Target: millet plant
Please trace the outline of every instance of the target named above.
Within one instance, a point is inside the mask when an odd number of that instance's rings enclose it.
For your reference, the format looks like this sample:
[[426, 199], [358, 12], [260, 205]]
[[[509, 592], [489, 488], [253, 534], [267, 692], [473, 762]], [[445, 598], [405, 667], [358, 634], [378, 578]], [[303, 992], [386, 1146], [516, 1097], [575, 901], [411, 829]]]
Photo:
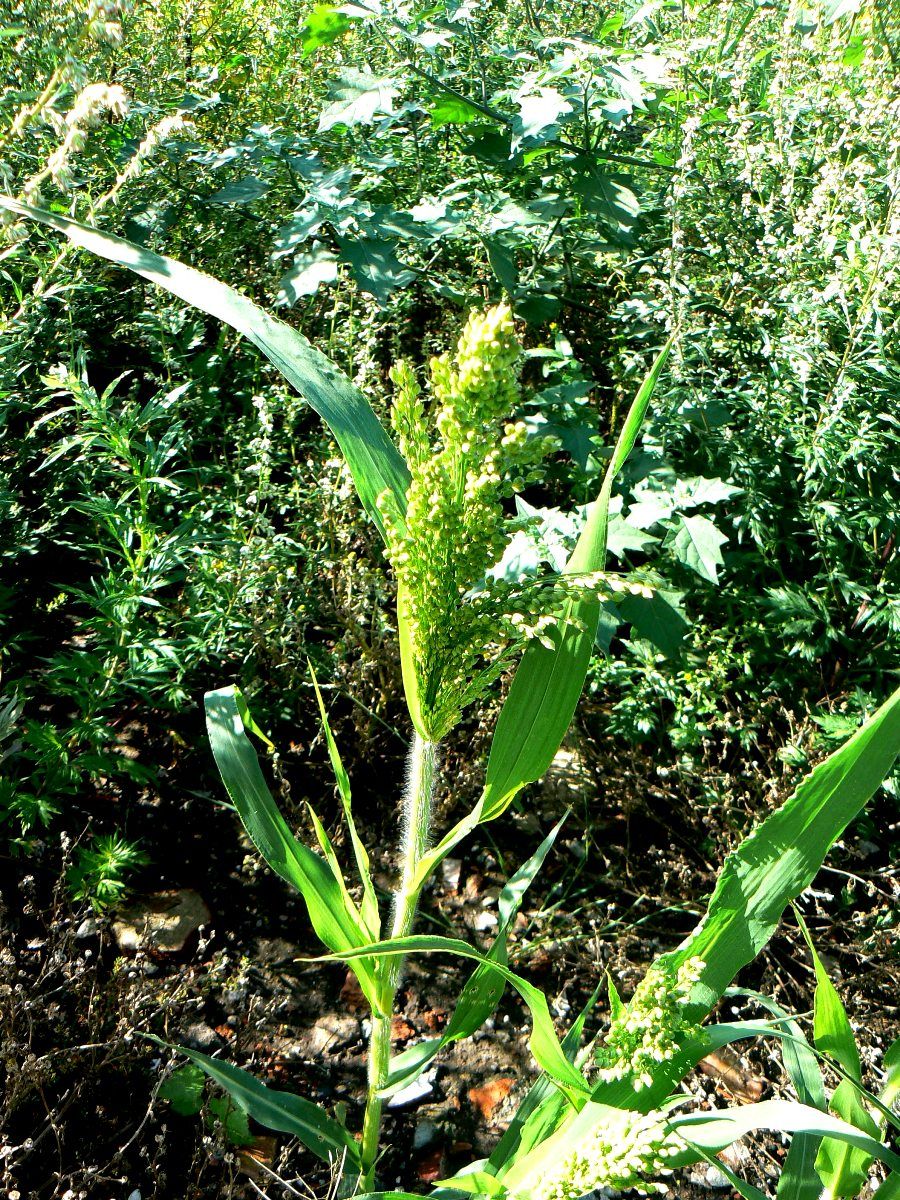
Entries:
[[[702, 1025], [741, 969], [764, 948], [789, 903], [809, 886], [833, 843], [875, 792], [900, 750], [899, 690], [734, 851], [723, 867], [703, 920], [683, 944], [654, 962], [628, 1004], [609, 986], [611, 1024], [603, 1041], [581, 1047], [584, 1011], [560, 1041], [543, 992], [508, 968], [507, 938], [523, 893], [553, 844], [554, 829], [499, 897], [499, 932], [486, 954], [457, 939], [413, 933], [417, 900], [442, 858], [477, 826], [501, 815], [520, 791], [546, 771], [568, 727], [583, 685], [605, 596], [636, 585], [605, 574], [607, 517], [613, 483], [636, 439], [668, 349], [664, 347], [633, 402], [572, 556], [561, 574], [526, 584], [495, 581], [490, 573], [509, 532], [500, 501], [527, 480], [549, 445], [526, 437], [517, 419], [516, 336], [505, 306], [469, 317], [455, 354], [433, 360], [428, 403], [412, 368], [399, 363], [393, 370], [395, 444], [358, 388], [300, 335], [221, 282], [114, 236], [9, 199], [0, 203], [18, 217], [43, 222], [98, 255], [128, 268], [237, 329], [259, 347], [329, 425], [347, 461], [364, 508], [380, 532], [398, 584], [397, 616], [404, 684], [413, 731], [405, 792], [399, 885], [386, 914], [378, 905], [366, 851], [353, 824], [350, 785], [318, 697], [361, 888], [354, 901], [324, 826], [313, 812], [318, 852], [297, 840], [272, 799], [249, 734], [260, 734], [239, 691], [227, 687], [207, 695], [207, 718], [214, 757], [249, 835], [272, 869], [300, 891], [327, 957], [348, 962], [371, 1009], [368, 1093], [359, 1138], [321, 1106], [266, 1087], [244, 1071], [190, 1049], [183, 1052], [263, 1126], [295, 1135], [319, 1158], [340, 1163], [345, 1193], [376, 1194], [382, 1103], [391, 1092], [413, 1080], [448, 1042], [474, 1034], [491, 1015], [507, 982], [524, 1000], [531, 1018], [530, 1048], [542, 1072], [491, 1155], [437, 1185], [436, 1194], [564, 1200], [603, 1186], [659, 1192], [672, 1169], [708, 1158], [754, 1128], [795, 1132], [777, 1197], [857, 1196], [877, 1159], [891, 1171], [878, 1190], [879, 1200], [900, 1196], [900, 1158], [886, 1143], [887, 1127], [897, 1130], [898, 1049], [885, 1056], [886, 1077], [880, 1096], [866, 1091], [849, 1022], [818, 961], [813, 1045], [806, 1041], [798, 1025], [764, 996], [754, 997], [771, 1016], [761, 1020]], [[740, 1038], [779, 1037], [798, 1101], [775, 1100], [712, 1112], [678, 1113], [677, 1084], [705, 1055]], [[472, 810], [433, 844], [430, 807], [442, 739], [504, 671], [516, 669], [494, 731], [482, 795]], [[465, 957], [478, 963], [443, 1034], [391, 1058], [390, 1022], [404, 957], [413, 952]], [[741, 1196], [764, 1194], [722, 1167]], [[840, 1081], [827, 1097], [822, 1068]]]

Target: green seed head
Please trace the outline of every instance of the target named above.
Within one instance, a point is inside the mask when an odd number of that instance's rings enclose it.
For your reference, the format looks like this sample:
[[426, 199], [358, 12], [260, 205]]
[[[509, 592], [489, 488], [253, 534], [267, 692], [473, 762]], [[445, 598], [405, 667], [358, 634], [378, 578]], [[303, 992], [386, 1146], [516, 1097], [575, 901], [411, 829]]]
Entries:
[[401, 362], [390, 371], [396, 388], [391, 421], [411, 474], [405, 517], [401, 521], [386, 494], [378, 501], [388, 534], [387, 554], [397, 576], [399, 616], [408, 633], [409, 657], [403, 672], [413, 671], [420, 734], [438, 741], [459, 721], [463, 709], [486, 691], [528, 639], [537, 638], [549, 645], [565, 600], [575, 594], [610, 595], [606, 576], [558, 576], [522, 583], [493, 579], [488, 572], [501, 556], [512, 529], [501, 502], [536, 478], [541, 460], [558, 445], [552, 437], [529, 437], [527, 425], [516, 415], [520, 400], [517, 369], [520, 353], [509, 305], [501, 304], [484, 312], [470, 315], [453, 355], [446, 353], [430, 361], [430, 402], [426, 403], [411, 366]]
[[676, 969], [664, 962], [650, 969], [638, 986], [630, 1002], [612, 1022], [604, 1043], [597, 1055], [600, 1078], [610, 1080], [631, 1077], [636, 1091], [652, 1084], [654, 1071], [659, 1065], [673, 1057], [683, 1039], [697, 1034], [700, 1028], [686, 1016], [686, 1007], [692, 990], [705, 967], [701, 959], [691, 958]]

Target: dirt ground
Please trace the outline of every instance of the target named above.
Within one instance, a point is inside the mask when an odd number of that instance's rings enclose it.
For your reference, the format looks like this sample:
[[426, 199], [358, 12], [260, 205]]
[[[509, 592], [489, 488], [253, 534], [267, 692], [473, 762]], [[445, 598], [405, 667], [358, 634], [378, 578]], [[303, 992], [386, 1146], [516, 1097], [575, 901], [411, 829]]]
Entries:
[[[4, 1074], [0, 1145], [0, 1184], [7, 1200], [199, 1198], [328, 1194], [330, 1173], [288, 1138], [257, 1129], [250, 1148], [235, 1148], [211, 1116], [180, 1116], [155, 1091], [178, 1059], [142, 1038], [145, 1032], [234, 1061], [269, 1083], [324, 1103], [358, 1130], [365, 1074], [366, 1009], [344, 966], [306, 961], [318, 952], [300, 901], [260, 863], [200, 754], [169, 750], [160, 788], [104, 798], [111, 811], [129, 805], [129, 836], [139, 836], [152, 861], [137, 881], [137, 894], [188, 888], [200, 894], [210, 917], [178, 952], [121, 949], [114, 927], [117, 916], [72, 904], [62, 880], [80, 830], [74, 817], [45, 838], [32, 857], [0, 857], [0, 1060]], [[511, 965], [545, 990], [561, 1029], [570, 1022], [607, 971], [627, 997], [656, 953], [675, 945], [696, 923], [728, 846], [786, 793], [788, 780], [709, 756], [716, 803], [699, 803], [696, 783], [638, 748], [624, 750], [582, 733], [570, 746], [547, 785], [528, 794], [522, 806], [462, 845], [425, 895], [418, 928], [491, 944], [500, 887], [568, 806], [572, 811], [554, 852], [526, 897], [511, 944]], [[803, 905], [816, 941], [848, 1007], [871, 1079], [883, 1049], [900, 1031], [897, 923], [900, 880], [889, 849], [899, 841], [897, 802], [883, 795], [834, 852]], [[475, 1038], [449, 1048], [426, 1077], [421, 1095], [387, 1113], [380, 1186], [427, 1192], [429, 1184], [490, 1151], [535, 1074], [527, 1052], [528, 1013], [508, 990], [492, 1020]], [[443, 1029], [468, 971], [454, 961], [429, 955], [408, 964], [394, 1031], [397, 1050]], [[787, 1093], [777, 1050], [758, 1044], [694, 1073], [685, 1086], [699, 1102], [720, 1105]], [[768, 992], [790, 1011], [809, 1013], [812, 971], [796, 930], [788, 923], [739, 983]], [[382, 889], [391, 888], [395, 805], [374, 803], [365, 792], [384, 797], [383, 779], [401, 777], [399, 750], [353, 773], [360, 820]], [[285, 788], [300, 826], [305, 795], [326, 796], [321, 815], [337, 828], [333, 788], [302, 746], [284, 762]], [[772, 1195], [786, 1147], [778, 1138], [759, 1139], [733, 1153], [737, 1171]], [[714, 1171], [701, 1168], [672, 1179], [671, 1195], [696, 1200], [735, 1194]], [[444, 769], [456, 806], [445, 797], [436, 814], [443, 825], [460, 813], [474, 785], [451, 750]], [[723, 1015], [754, 1013], [746, 1001], [726, 1000]], [[601, 998], [587, 1032], [602, 1030], [607, 1014]]]

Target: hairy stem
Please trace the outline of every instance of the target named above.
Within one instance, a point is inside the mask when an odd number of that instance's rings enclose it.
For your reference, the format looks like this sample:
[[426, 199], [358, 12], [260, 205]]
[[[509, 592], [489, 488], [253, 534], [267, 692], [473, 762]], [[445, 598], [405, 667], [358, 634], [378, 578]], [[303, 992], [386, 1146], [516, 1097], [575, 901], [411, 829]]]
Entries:
[[[416, 732], [409, 754], [407, 783], [404, 798], [404, 820], [400, 882], [395, 894], [390, 933], [392, 939], [406, 936], [412, 932], [420, 888], [415, 883], [418, 864], [429, 846], [431, 807], [437, 768], [437, 744], [423, 739]], [[374, 1188], [383, 1102], [378, 1093], [388, 1083], [392, 1013], [403, 964], [402, 955], [383, 959], [383, 976], [380, 994], [380, 1013], [373, 1013], [368, 1058], [368, 1089], [361, 1148], [362, 1175], [360, 1183], [362, 1192]]]

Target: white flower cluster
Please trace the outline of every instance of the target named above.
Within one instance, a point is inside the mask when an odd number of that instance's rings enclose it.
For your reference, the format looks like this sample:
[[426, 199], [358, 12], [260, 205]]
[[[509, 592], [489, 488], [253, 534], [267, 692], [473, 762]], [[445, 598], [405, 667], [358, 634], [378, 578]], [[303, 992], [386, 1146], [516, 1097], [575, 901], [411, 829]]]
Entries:
[[153, 156], [159, 146], [173, 135], [189, 127], [189, 122], [181, 111], [163, 118], [149, 129], [126, 166], [117, 178], [114, 189], [115, 193], [127, 182], [137, 177], [141, 174], [148, 159]]
[[123, 38], [121, 18], [128, 6], [124, 0], [90, 0], [86, 10], [87, 22], [87, 32], [90, 37], [99, 42], [114, 46], [121, 44]]
[[38, 200], [41, 185], [49, 178], [60, 190], [67, 190], [73, 180], [72, 160], [85, 146], [88, 130], [99, 122], [105, 112], [120, 119], [127, 112], [128, 104], [126, 93], [121, 86], [102, 83], [94, 83], [86, 86], [78, 94], [72, 107], [66, 116], [63, 127], [65, 133], [62, 141], [49, 156], [44, 167], [27, 181], [23, 189], [23, 197], [28, 203]]
[[641, 1114], [619, 1110], [611, 1120], [592, 1132], [572, 1151], [551, 1167], [530, 1190], [533, 1200], [576, 1200], [601, 1187], [617, 1189], [632, 1188], [640, 1195], [663, 1194], [668, 1189], [659, 1177], [669, 1175], [671, 1158], [684, 1149], [684, 1143], [667, 1128], [659, 1113]]
[[670, 1060], [678, 1049], [682, 1039], [698, 1032], [698, 1026], [685, 1014], [692, 990], [700, 978], [705, 965], [701, 959], [692, 957], [675, 969], [665, 962], [650, 968], [629, 1002], [614, 1018], [597, 1058], [599, 1078], [611, 1081], [632, 1077], [635, 1090], [639, 1091], [653, 1083], [654, 1070], [662, 1063]]

